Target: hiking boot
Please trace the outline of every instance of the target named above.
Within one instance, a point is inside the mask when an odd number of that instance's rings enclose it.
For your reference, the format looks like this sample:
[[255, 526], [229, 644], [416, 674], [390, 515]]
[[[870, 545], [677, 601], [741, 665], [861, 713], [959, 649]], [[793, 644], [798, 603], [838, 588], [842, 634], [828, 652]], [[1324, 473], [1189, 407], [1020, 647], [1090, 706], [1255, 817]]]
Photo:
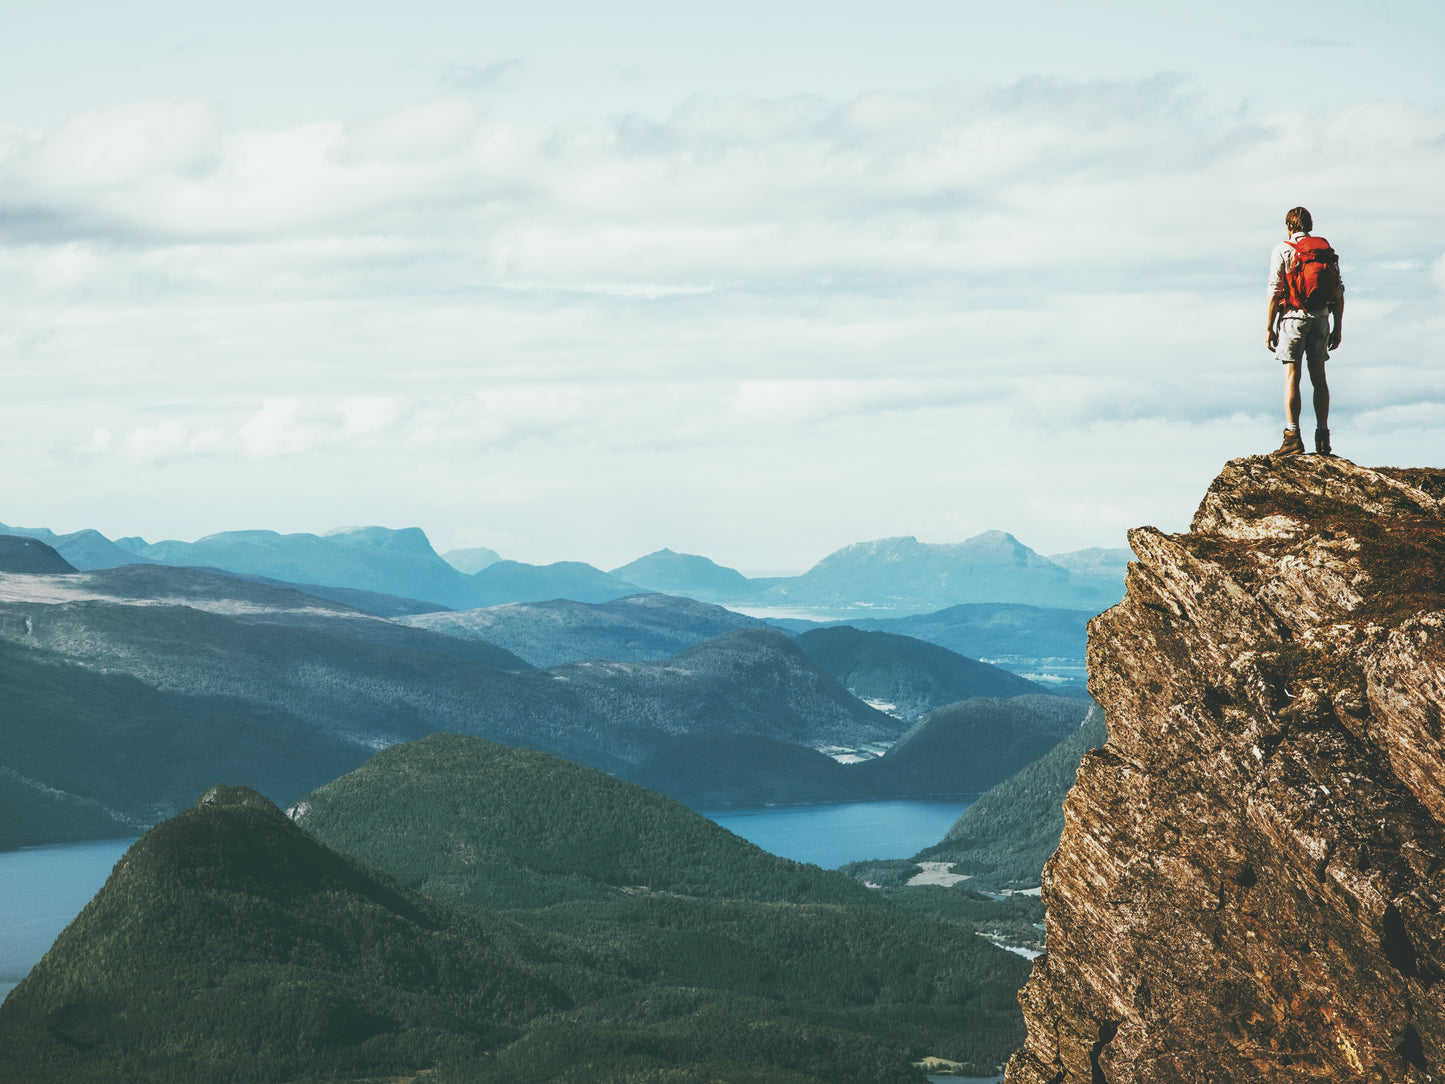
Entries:
[[1330, 434], [1328, 428], [1316, 428], [1314, 438], [1315, 448], [1316, 454], [1327, 456], [1332, 456], [1330, 440]]
[[1281, 446], [1271, 455], [1278, 456], [1298, 455], [1306, 453], [1299, 429], [1285, 429]]

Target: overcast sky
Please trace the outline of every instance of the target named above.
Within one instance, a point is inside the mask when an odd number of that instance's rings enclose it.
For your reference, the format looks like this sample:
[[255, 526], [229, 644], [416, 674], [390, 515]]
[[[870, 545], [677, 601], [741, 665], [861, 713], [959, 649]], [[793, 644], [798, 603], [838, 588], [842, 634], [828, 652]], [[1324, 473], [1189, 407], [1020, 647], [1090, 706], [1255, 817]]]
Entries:
[[1445, 3], [1326, 1], [1292, 39], [1252, 4], [898, 2], [568, 3], [187, 3], [0, 0], [0, 453], [0, 523], [183, 540], [242, 527], [321, 532], [342, 525], [422, 526], [439, 550], [483, 544], [522, 561], [582, 560], [610, 568], [665, 545], [750, 571], [801, 569], [848, 542], [905, 534], [947, 543], [998, 527], [1043, 553], [1120, 544], [1132, 524], [1181, 529], [1225, 460], [1278, 445], [1280, 368], [1264, 350], [1265, 270], [1287, 207], [1303, 203], [1341, 254], [1348, 293], [1344, 346], [1330, 363], [1336, 451], [1362, 464], [1445, 465]]

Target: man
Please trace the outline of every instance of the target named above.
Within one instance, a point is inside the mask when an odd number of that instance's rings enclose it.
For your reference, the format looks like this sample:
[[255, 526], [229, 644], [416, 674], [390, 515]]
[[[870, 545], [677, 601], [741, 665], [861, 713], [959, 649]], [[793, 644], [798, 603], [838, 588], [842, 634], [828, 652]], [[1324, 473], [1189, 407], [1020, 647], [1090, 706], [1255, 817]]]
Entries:
[[[1306, 362], [1313, 391], [1313, 404], [1316, 418], [1315, 451], [1323, 455], [1331, 455], [1328, 419], [1330, 399], [1324, 366], [1331, 350], [1340, 347], [1345, 292], [1333, 251], [1320, 238], [1311, 238], [1312, 220], [1309, 210], [1296, 206], [1286, 214], [1287, 240], [1276, 247], [1271, 256], [1267, 326], [1267, 346], [1284, 366], [1284, 397], [1286, 420], [1283, 443], [1274, 455], [1302, 454], [1306, 451], [1298, 429], [1301, 407], [1301, 360]], [[1306, 261], [1318, 261], [1310, 270], [1310, 287], [1320, 287], [1307, 294], [1302, 282]]]

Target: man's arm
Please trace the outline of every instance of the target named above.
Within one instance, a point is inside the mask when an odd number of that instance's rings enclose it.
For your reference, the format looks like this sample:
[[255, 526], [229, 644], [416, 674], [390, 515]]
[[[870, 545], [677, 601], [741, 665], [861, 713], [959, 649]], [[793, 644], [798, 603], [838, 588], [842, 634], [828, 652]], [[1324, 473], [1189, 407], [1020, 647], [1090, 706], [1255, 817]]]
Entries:
[[1278, 320], [1281, 310], [1281, 298], [1277, 296], [1271, 296], [1268, 306], [1267, 319], [1267, 349], [1272, 353], [1277, 349], [1279, 335]]
[[1283, 304], [1285, 292], [1284, 270], [1288, 245], [1279, 245], [1271, 253], [1269, 277], [1269, 303], [1267, 315], [1267, 348], [1272, 354], [1277, 347], [1279, 334], [1278, 322], [1283, 313]]
[[1328, 343], [1330, 350], [1338, 349], [1342, 338], [1342, 321], [1344, 306], [1344, 294], [1342, 290], [1337, 293], [1330, 307], [1330, 311], [1333, 316], [1333, 324]]

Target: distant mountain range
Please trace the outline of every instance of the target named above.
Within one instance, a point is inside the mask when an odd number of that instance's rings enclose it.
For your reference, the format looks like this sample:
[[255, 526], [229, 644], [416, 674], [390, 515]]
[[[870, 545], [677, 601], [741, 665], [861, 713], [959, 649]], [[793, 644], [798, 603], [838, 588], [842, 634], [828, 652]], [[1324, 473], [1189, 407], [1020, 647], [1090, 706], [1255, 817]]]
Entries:
[[[8, 709], [0, 715], [0, 800], [18, 814], [0, 821], [0, 847], [97, 832], [97, 819], [124, 826], [150, 823], [179, 809], [186, 795], [217, 774], [249, 780], [279, 801], [288, 799], [359, 763], [378, 748], [438, 731], [459, 731], [546, 750], [623, 775], [637, 771], [674, 738], [687, 734], [754, 735], [812, 750], [893, 741], [906, 724], [859, 701], [781, 632], [763, 627], [737, 628], [656, 662], [581, 661], [543, 670], [492, 644], [398, 624], [294, 590], [199, 569], [133, 565], [85, 573], [0, 575], [0, 684]], [[65, 808], [64, 828], [51, 815]]]
[[1029, 964], [976, 936], [1007, 917], [1009, 905], [958, 892], [943, 916], [901, 906], [843, 876], [771, 856], [660, 796], [552, 757], [455, 735], [439, 735], [388, 750], [296, 803], [290, 819], [248, 786], [212, 786], [194, 806], [150, 831], [130, 849], [100, 892], [0, 1007], [0, 1059], [8, 1078], [35, 1082], [372, 1080], [427, 1079], [528, 1084], [559, 1080], [727, 1080], [747, 1084], [890, 1084], [919, 1078], [911, 1065], [932, 1056], [971, 1072], [991, 1072], [1023, 1038], [1016, 996]]
[[[846, 628], [815, 630], [797, 639], [729, 611], [683, 598], [649, 594], [604, 604], [542, 603], [428, 616], [425, 621], [471, 623], [458, 636], [383, 618], [279, 584], [196, 568], [138, 564], [88, 572], [0, 573], [0, 681], [9, 709], [0, 722], [0, 847], [127, 832], [176, 811], [203, 781], [224, 770], [282, 801], [358, 763], [377, 748], [438, 731], [458, 731], [557, 753], [698, 804], [839, 800], [979, 791], [998, 777], [939, 776], [926, 766], [894, 771], [900, 756], [851, 767], [838, 762], [853, 750], [883, 751], [927, 712], [964, 698], [1038, 692], [1038, 686], [921, 641]], [[1024, 742], [1037, 756], [1048, 747], [1042, 732]], [[42, 542], [20, 539], [27, 565]], [[593, 657], [558, 663], [581, 646]], [[475, 627], [486, 617], [509, 635]], [[496, 640], [525, 649], [532, 660], [504, 649]]]
[[[857, 629], [901, 635], [939, 645], [965, 657], [988, 662], [1026, 676], [1042, 671], [1056, 682], [1066, 682], [1076, 691], [1082, 692], [1086, 668], [1087, 623], [1094, 614], [1089, 610], [1071, 610], [1002, 603], [956, 605], [933, 613], [891, 618], [856, 618], [848, 622]], [[797, 630], [813, 627], [811, 623], [775, 621], [779, 626]]]
[[748, 578], [736, 570], [719, 565], [706, 557], [676, 553], [669, 549], [662, 549], [611, 571], [613, 575], [651, 591], [690, 597], [703, 601], [725, 603], [753, 597], [772, 583]]
[[439, 632], [485, 640], [514, 653], [536, 666], [548, 666], [588, 659], [639, 661], [665, 659], [697, 643], [735, 629], [768, 627], [766, 622], [684, 597], [649, 592], [595, 604], [563, 599], [526, 603], [515, 603], [464, 611], [423, 614], [402, 619], [406, 624]]
[[801, 576], [752, 579], [703, 557], [660, 550], [609, 572], [576, 561], [540, 566], [502, 559], [486, 548], [453, 551], [445, 558], [437, 554], [421, 529], [347, 528], [321, 535], [258, 530], [225, 532], [190, 542], [122, 538], [112, 542], [93, 530], [58, 536], [50, 530], [0, 526], [0, 532], [44, 540], [79, 570], [93, 570], [137, 562], [213, 568], [285, 581], [419, 600], [437, 609], [469, 609], [508, 603], [564, 599], [598, 603], [645, 591], [657, 591], [745, 609], [801, 611], [833, 618], [897, 617], [934, 611], [958, 604], [1009, 603], [1098, 612], [1122, 598], [1123, 570], [1129, 551], [1089, 549], [1045, 558], [1002, 531], [990, 531], [956, 544], [923, 544], [912, 536], [861, 543], [834, 552]]
[[750, 599], [751, 604], [828, 611], [850, 611], [862, 607], [883, 611], [882, 617], [938, 610], [953, 604], [1005, 602], [1100, 611], [1122, 598], [1122, 577], [1097, 572], [1087, 566], [1075, 572], [1036, 553], [1005, 532], [989, 531], [958, 544], [923, 544], [911, 536], [854, 544], [829, 555], [804, 574], [775, 583]]

